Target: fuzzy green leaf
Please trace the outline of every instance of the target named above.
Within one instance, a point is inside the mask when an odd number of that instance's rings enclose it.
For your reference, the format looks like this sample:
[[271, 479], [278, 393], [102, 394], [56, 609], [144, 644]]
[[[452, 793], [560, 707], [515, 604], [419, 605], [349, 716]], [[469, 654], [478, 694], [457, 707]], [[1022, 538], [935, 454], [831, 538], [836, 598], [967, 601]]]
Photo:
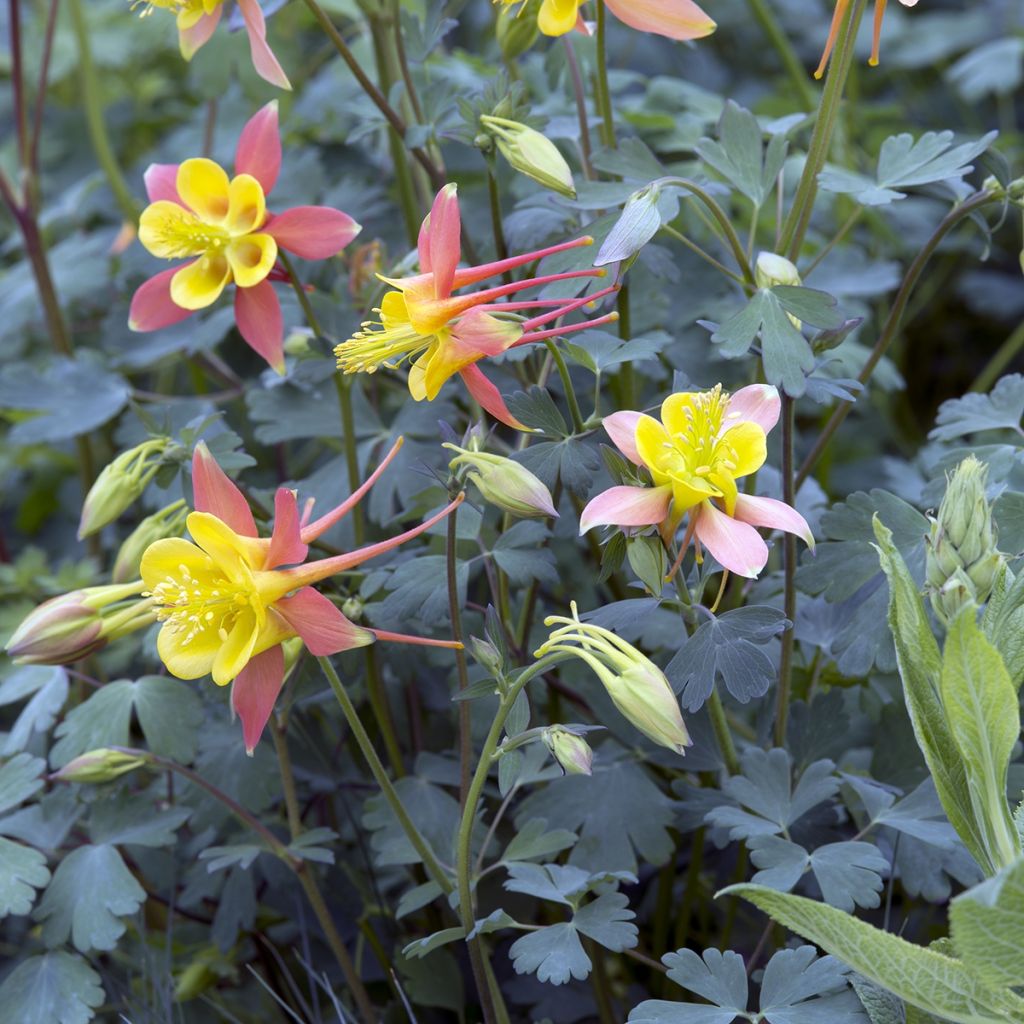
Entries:
[[5, 1019], [13, 1024], [28, 1024], [33, 1021], [49, 1024], [87, 1024], [94, 1017], [94, 1010], [102, 1004], [104, 995], [99, 976], [81, 957], [61, 950], [31, 957], [19, 964], [5, 979], [0, 988], [0, 1001]]

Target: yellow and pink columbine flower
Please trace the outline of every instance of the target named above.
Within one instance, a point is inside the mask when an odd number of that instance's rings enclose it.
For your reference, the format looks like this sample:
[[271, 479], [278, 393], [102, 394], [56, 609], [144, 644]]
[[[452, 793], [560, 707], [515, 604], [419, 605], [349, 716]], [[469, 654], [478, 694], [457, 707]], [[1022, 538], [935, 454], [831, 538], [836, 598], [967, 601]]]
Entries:
[[144, 178], [150, 203], [140, 216], [139, 239], [150, 253], [164, 259], [188, 259], [186, 263], [157, 274], [136, 291], [131, 304], [129, 324], [135, 331], [150, 331], [171, 325], [214, 303], [229, 284], [235, 284], [235, 319], [243, 339], [280, 373], [283, 369], [283, 317], [271, 280], [287, 280], [287, 274], [277, 265], [278, 247], [307, 259], [324, 259], [339, 253], [361, 229], [349, 215], [329, 207], [301, 206], [271, 215], [265, 201], [277, 181], [282, 160], [276, 100], [262, 108], [246, 125], [238, 141], [233, 179], [215, 162], [205, 158], [188, 159], [181, 164], [149, 165]]
[[689, 519], [679, 557], [694, 538], [699, 555], [704, 548], [726, 569], [747, 578], [757, 577], [767, 561], [768, 549], [755, 527], [778, 529], [800, 536], [811, 548], [815, 542], [807, 523], [797, 511], [782, 501], [739, 493], [737, 480], [757, 471], [766, 460], [766, 435], [778, 421], [781, 402], [776, 388], [766, 385], [751, 385], [730, 396], [719, 386], [709, 391], [671, 394], [662, 404], [660, 420], [640, 412], [622, 411], [604, 417], [604, 428], [623, 455], [650, 475], [650, 486], [614, 486], [593, 498], [581, 513], [580, 534], [598, 526], [643, 527], [657, 525], [668, 542], [685, 516]]
[[[210, 39], [222, 16], [224, 0], [137, 0], [133, 6], [143, 5], [142, 16], [148, 15], [156, 8], [165, 9], [176, 15], [180, 51], [186, 61], [191, 60], [195, 53]], [[291, 90], [289, 81], [266, 40], [266, 23], [259, 0], [237, 0], [247, 34], [254, 68], [263, 79], [280, 88]]]
[[[716, 23], [692, 0], [606, 0], [607, 8], [621, 21], [634, 29], [681, 41], [687, 41], [705, 37], [715, 31]], [[561, 36], [574, 29], [590, 35], [591, 29], [579, 9], [586, 0], [543, 0], [538, 13], [538, 28], [547, 36]], [[502, 0], [507, 4], [513, 4], [519, 0]]]
[[210, 674], [217, 685], [232, 684], [231, 706], [241, 719], [246, 748], [251, 753], [269, 717], [286, 675], [283, 642], [298, 637], [315, 656], [326, 656], [384, 640], [452, 647], [461, 645], [369, 629], [353, 623], [313, 585], [386, 552], [423, 533], [458, 506], [462, 496], [419, 525], [395, 537], [350, 552], [306, 563], [309, 545], [350, 511], [371, 487], [400, 448], [400, 439], [375, 471], [349, 498], [317, 520], [307, 523], [311, 506], [300, 516], [294, 491], [282, 487], [276, 492], [274, 528], [270, 538], [260, 538], [247, 500], [201, 443], [193, 457], [194, 510], [186, 522], [193, 541], [180, 538], [161, 539], [147, 547], [139, 571], [162, 626], [158, 636], [158, 653], [169, 671], [180, 679], [196, 679]]
[[[849, 8], [850, 0], [837, 0], [826, 44], [818, 67], [814, 73], [815, 78], [820, 79], [824, 73], [838, 37], [839, 32]], [[888, 0], [875, 0], [872, 50], [869, 62], [870, 66], [877, 66], [879, 62], [881, 28]], [[919, 0], [899, 0], [903, 5], [910, 7], [915, 6]]]
[[[461, 255], [461, 220], [455, 184], [447, 184], [437, 195], [418, 236], [418, 251], [421, 274], [396, 280], [377, 275], [394, 289], [386, 293], [377, 311], [381, 320], [365, 322], [359, 332], [335, 348], [339, 368], [345, 373], [374, 372], [382, 365], [393, 368], [409, 362], [408, 387], [414, 400], [433, 400], [447, 380], [458, 372], [473, 398], [496, 419], [519, 428], [494, 384], [479, 370], [478, 361], [517, 346], [571, 333], [617, 319], [615, 312], [581, 323], [544, 330], [539, 329], [614, 292], [616, 287], [606, 288], [584, 298], [534, 299], [502, 302], [503, 297], [562, 280], [603, 277], [604, 270], [589, 269], [535, 277], [462, 295], [454, 292], [558, 252], [592, 244], [591, 237], [583, 237], [533, 252], [474, 267], [458, 268]], [[524, 319], [522, 312], [541, 309], [546, 311]]]

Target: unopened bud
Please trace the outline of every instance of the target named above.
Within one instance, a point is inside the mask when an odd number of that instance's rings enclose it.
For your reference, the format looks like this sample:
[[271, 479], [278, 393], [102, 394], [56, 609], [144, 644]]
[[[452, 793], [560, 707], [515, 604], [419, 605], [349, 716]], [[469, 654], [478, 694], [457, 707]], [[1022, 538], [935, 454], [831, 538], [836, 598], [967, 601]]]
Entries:
[[122, 543], [115, 560], [111, 575], [113, 583], [124, 583], [138, 577], [143, 553], [155, 541], [162, 539], [183, 536], [188, 510], [184, 500], [180, 499], [142, 520], [132, 533]]
[[504, 118], [482, 115], [480, 119], [485, 128], [494, 136], [499, 150], [512, 167], [543, 186], [569, 198], [576, 198], [576, 192], [570, 167], [555, 144], [540, 132], [521, 123]]
[[143, 752], [129, 752], [108, 748], [99, 748], [76, 757], [53, 775], [54, 779], [65, 782], [82, 783], [106, 783], [146, 765], [150, 758]]
[[926, 546], [926, 583], [933, 609], [941, 622], [948, 625], [964, 607], [983, 604], [990, 595], [995, 580], [1006, 559], [998, 550], [991, 510], [985, 493], [988, 467], [972, 455], [962, 461], [947, 481], [947, 488], [936, 517], [932, 518]]
[[129, 584], [86, 588], [55, 597], [38, 606], [19, 625], [7, 643], [6, 652], [21, 664], [62, 665], [82, 659], [105, 645], [109, 640], [155, 621], [155, 614], [149, 600], [138, 601], [126, 607], [109, 607], [139, 594], [144, 586], [140, 580]]
[[[770, 252], [763, 252], [758, 255], [755, 267], [755, 282], [758, 288], [765, 289], [780, 285], [789, 286], [798, 286], [802, 284], [798, 269], [791, 261], [784, 257]], [[797, 330], [801, 329], [802, 323], [793, 313], [786, 313], [789, 319]]]
[[592, 774], [593, 751], [582, 736], [562, 726], [555, 725], [544, 729], [542, 735], [543, 741], [562, 769], [565, 774]]
[[664, 673], [641, 652], [609, 630], [579, 620], [575, 603], [571, 605], [572, 617], [551, 616], [545, 619], [545, 625], [562, 624], [536, 652], [537, 658], [552, 652], [570, 653], [586, 662], [598, 676], [615, 705], [625, 718], [652, 741], [682, 754], [692, 742], [682, 718], [679, 703]]
[[342, 614], [354, 621], [359, 621], [363, 614], [364, 605], [361, 599], [354, 596], [350, 596], [344, 600], [341, 606]]
[[512, 9], [517, 0], [501, 0], [503, 6], [499, 13], [496, 26], [496, 36], [504, 58], [508, 61], [515, 59], [531, 47], [539, 36], [538, 17], [540, 6], [540, 0], [529, 0], [517, 10]]
[[658, 183], [652, 182], [631, 194], [624, 205], [622, 213], [602, 244], [594, 263], [598, 267], [631, 259], [652, 239], [663, 223], [658, 203], [662, 193]]
[[468, 642], [468, 649], [475, 660], [493, 677], [499, 677], [503, 672], [504, 666], [501, 654], [490, 641], [471, 635]]
[[497, 455], [468, 449], [447, 442], [442, 446], [459, 453], [448, 465], [453, 473], [459, 465], [468, 467], [467, 476], [476, 486], [485, 500], [508, 513], [522, 518], [558, 516], [549, 490], [533, 473], [514, 460]]
[[83, 504], [78, 532], [79, 539], [89, 536], [115, 520], [139, 498], [162, 464], [164, 454], [174, 443], [169, 437], [152, 438], [123, 453], [103, 469], [90, 489]]

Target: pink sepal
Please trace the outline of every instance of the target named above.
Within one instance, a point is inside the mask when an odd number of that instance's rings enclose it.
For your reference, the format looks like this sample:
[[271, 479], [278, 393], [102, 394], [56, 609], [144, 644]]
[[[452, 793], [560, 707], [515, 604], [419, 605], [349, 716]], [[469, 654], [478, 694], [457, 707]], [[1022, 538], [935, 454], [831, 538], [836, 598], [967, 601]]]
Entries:
[[282, 487], [277, 490], [275, 497], [275, 521], [265, 564], [265, 569], [273, 569], [282, 565], [294, 565], [303, 563], [308, 553], [308, 545], [302, 542], [299, 513], [295, 493], [290, 489]]
[[476, 363], [460, 369], [460, 375], [470, 394], [484, 410], [497, 420], [515, 429], [522, 431], [530, 430], [512, 415], [496, 386], [484, 375]]
[[701, 38], [713, 32], [716, 25], [693, 0], [611, 0], [607, 4], [610, 11], [621, 21], [638, 31], [651, 33], [682, 41]]
[[275, 609], [298, 635], [314, 656], [326, 656], [373, 643], [375, 638], [372, 632], [351, 622], [331, 601], [312, 587], [304, 587], [289, 597], [279, 600], [275, 605]]
[[264, 15], [258, 0], [238, 0], [238, 5], [246, 26], [254, 68], [260, 76], [271, 84], [286, 90], [291, 90], [290, 82], [266, 41], [266, 27]]
[[326, 259], [342, 251], [361, 230], [361, 226], [346, 213], [329, 207], [311, 206], [302, 206], [292, 208], [270, 218], [263, 229], [275, 238], [280, 246], [301, 257], [308, 259]]
[[177, 191], [176, 182], [179, 164], [154, 164], [149, 165], [144, 173], [144, 182], [148, 198], [151, 203], [163, 200], [174, 202], [184, 206]]
[[197, 22], [188, 28], [179, 31], [179, 46], [181, 54], [186, 61], [190, 61], [197, 51], [210, 39], [220, 20], [222, 12], [222, 5], [218, 5], [212, 13], [202, 15]]
[[282, 647], [278, 644], [251, 658], [233, 682], [231, 692], [231, 707], [241, 720], [246, 751], [251, 756], [265, 727], [284, 682], [284, 657]]
[[623, 410], [604, 417], [602, 426], [620, 452], [636, 465], [644, 465], [636, 447], [636, 427], [642, 413], [630, 410]]
[[203, 441], [195, 447], [192, 464], [193, 504], [196, 511], [209, 513], [222, 521], [237, 534], [247, 537], [258, 537], [258, 532], [250, 507], [239, 489], [225, 474]]
[[283, 375], [285, 368], [283, 346], [284, 329], [281, 306], [273, 287], [267, 279], [251, 287], [235, 289], [235, 319], [240, 333], [245, 341], [278, 373]]
[[667, 487], [645, 487], [620, 485], [612, 487], [594, 497], [583, 510], [580, 517], [580, 535], [595, 527], [604, 525], [631, 526], [654, 525], [660, 523], [667, 517], [671, 498], [671, 489]]
[[235, 158], [235, 174], [250, 174], [259, 182], [266, 196], [274, 187], [278, 178], [282, 156], [279, 128], [278, 103], [275, 99], [262, 107], [245, 125], [237, 143]]
[[433, 275], [434, 298], [444, 298], [450, 295], [454, 281], [456, 268], [461, 257], [461, 223], [456, 184], [447, 184], [436, 195], [429, 215], [422, 223], [418, 239], [418, 252], [422, 272]]
[[181, 267], [173, 267], [157, 274], [142, 284], [136, 291], [132, 299], [129, 312], [129, 326], [131, 330], [139, 332], [148, 332], [172, 325], [181, 321], [192, 315], [193, 311], [182, 308], [172, 301], [170, 293], [170, 281]]
[[696, 515], [695, 532], [697, 539], [724, 568], [738, 575], [749, 578], [756, 578], [767, 562], [768, 550], [764, 541], [754, 528], [729, 516], [717, 508], [709, 501], [703, 501], [691, 514]]
[[780, 530], [799, 536], [813, 551], [815, 544], [814, 537], [807, 522], [801, 514], [789, 505], [776, 499], [740, 494], [737, 498], [734, 515], [737, 520], [754, 526]]
[[754, 384], [742, 388], [731, 395], [723, 423], [723, 431], [740, 422], [749, 421], [760, 425], [766, 434], [770, 432], [778, 422], [781, 409], [781, 401], [778, 391], [774, 386], [763, 384]]

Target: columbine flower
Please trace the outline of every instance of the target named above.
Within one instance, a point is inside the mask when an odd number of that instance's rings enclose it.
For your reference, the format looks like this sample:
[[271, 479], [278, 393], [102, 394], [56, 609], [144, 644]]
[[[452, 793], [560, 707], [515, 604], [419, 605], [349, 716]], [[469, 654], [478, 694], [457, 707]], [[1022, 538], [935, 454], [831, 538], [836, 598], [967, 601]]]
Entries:
[[[851, 0], [837, 0], [829, 33], [819, 65], [814, 74], [815, 79], [820, 79], [823, 75], [836, 42]], [[872, 51], [869, 60], [870, 66], [876, 66], [879, 62], [880, 36], [882, 24], [888, 0], [875, 0]], [[916, 5], [919, 0], [899, 0], [905, 6], [912, 7]]]
[[800, 536], [813, 548], [813, 537], [805, 520], [797, 511], [781, 501], [739, 493], [736, 481], [758, 470], [766, 459], [766, 435], [779, 419], [780, 401], [776, 388], [766, 385], [751, 385], [730, 396], [718, 386], [707, 392], [671, 394], [661, 406], [661, 421], [639, 412], [622, 411], [604, 418], [603, 427], [624, 456], [650, 473], [651, 486], [613, 486], [592, 499], [581, 514], [580, 533], [599, 525], [638, 526], [659, 525], [664, 537], [671, 537], [684, 516], [690, 517], [680, 556], [694, 535], [699, 549], [704, 546], [724, 568], [746, 577], [756, 577], [767, 561], [768, 549], [754, 526], [778, 529]]
[[[220, 21], [224, 0], [133, 0], [132, 9], [142, 5], [141, 16], [147, 16], [156, 8], [167, 10], [176, 15], [180, 50], [185, 60], [190, 61], [196, 52], [209, 40]], [[280, 88], [290, 90], [292, 86], [266, 41], [266, 23], [259, 0], [236, 0], [247, 31], [254, 68], [263, 79]]]
[[576, 603], [571, 602], [571, 617], [549, 616], [543, 621], [546, 626], [562, 624], [534, 654], [538, 658], [553, 652], [572, 654], [587, 663], [598, 676], [618, 710], [640, 731], [654, 742], [682, 754], [692, 742], [683, 721], [678, 701], [664, 673], [637, 649], [605, 628], [579, 620]]
[[271, 279], [287, 280], [285, 272], [275, 267], [279, 246], [306, 259], [325, 259], [341, 251], [361, 229], [349, 215], [329, 207], [299, 206], [274, 215], [268, 212], [265, 199], [278, 179], [281, 155], [276, 101], [265, 106], [246, 124], [237, 144], [234, 179], [212, 159], [195, 158], [178, 165], [150, 165], [144, 177], [150, 204], [140, 216], [139, 240], [151, 254], [166, 259], [187, 258], [191, 262], [159, 273], [137, 289], [131, 304], [129, 326], [135, 331], [150, 331], [176, 323], [215, 302], [229, 283], [235, 283], [235, 315], [238, 328], [247, 343], [281, 373], [283, 369], [283, 318]]
[[420, 639], [357, 626], [312, 585], [392, 549], [426, 531], [461, 502], [461, 496], [423, 523], [393, 538], [343, 554], [304, 564], [309, 545], [358, 503], [398, 451], [400, 440], [366, 482], [337, 507], [309, 525], [301, 521], [294, 492], [283, 487], [276, 492], [274, 529], [271, 538], [260, 538], [249, 506], [240, 490], [229, 480], [204, 445], [197, 446], [192, 464], [195, 508], [186, 521], [194, 542], [174, 537], [153, 542], [142, 558], [141, 574], [162, 625], [158, 638], [158, 653], [172, 675], [189, 680], [210, 674], [217, 685], [232, 683], [231, 704], [242, 720], [246, 749], [253, 751], [284, 681], [285, 657], [281, 644], [297, 636], [316, 657], [371, 644], [377, 639], [451, 647], [451, 642]]
[[[536, 330], [615, 291], [610, 287], [583, 299], [532, 300], [503, 302], [493, 300], [555, 281], [605, 276], [602, 270], [593, 269], [547, 275], [458, 296], [452, 292], [558, 252], [593, 243], [589, 236], [481, 266], [457, 269], [461, 254], [461, 221], [455, 184], [446, 185], [438, 194], [419, 232], [418, 249], [421, 274], [396, 280], [377, 275], [395, 289], [386, 293], [378, 310], [380, 321], [363, 323], [362, 330], [335, 348], [339, 368], [345, 373], [374, 372], [382, 365], [394, 368], [409, 361], [408, 387], [414, 400], [433, 400], [448, 379], [458, 372], [474, 399], [491, 415], [509, 425], [520, 427], [496, 388], [475, 365], [485, 357], [498, 355], [512, 347], [570, 333], [617, 319], [614, 313], [586, 322], [549, 330]], [[515, 315], [525, 310], [546, 308], [550, 311], [524, 320]]]
[[[717, 24], [692, 0], [606, 0], [608, 9], [621, 21], [635, 29], [677, 40], [693, 40], [707, 36], [715, 30]], [[578, 10], [585, 0], [543, 0], [538, 15], [538, 28], [547, 36], [560, 36], [575, 28], [588, 35], [591, 31]], [[518, 0], [502, 0], [506, 3], [514, 3]]]

